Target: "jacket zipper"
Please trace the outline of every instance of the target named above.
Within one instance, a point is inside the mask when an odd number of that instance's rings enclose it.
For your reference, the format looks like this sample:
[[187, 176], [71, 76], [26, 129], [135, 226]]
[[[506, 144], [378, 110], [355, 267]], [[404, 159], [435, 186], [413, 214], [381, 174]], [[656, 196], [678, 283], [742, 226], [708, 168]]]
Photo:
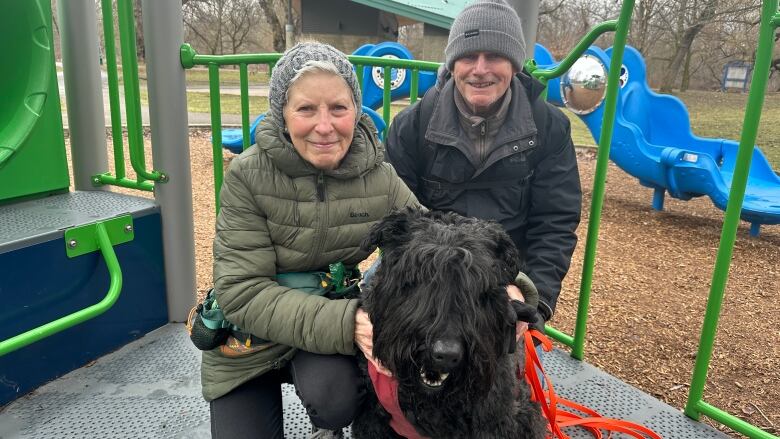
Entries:
[[[323, 173], [319, 172], [315, 179], [315, 183], [317, 196], [317, 227], [316, 234], [319, 238], [311, 254], [310, 262], [309, 266], [313, 266], [317, 255], [320, 253], [325, 240], [326, 228], [325, 224], [327, 221], [328, 212], [327, 211], [326, 192]], [[324, 208], [325, 209], [324, 214], [320, 210]]]
[[324, 178], [322, 173], [318, 173], [315, 183], [316, 185], [317, 198], [321, 202], [325, 201], [325, 197]]
[[486, 140], [485, 135], [486, 137], [486, 126], [487, 122], [483, 121], [481, 125], [480, 132], [480, 138], [478, 144], [479, 164], [485, 161], [487, 149]]

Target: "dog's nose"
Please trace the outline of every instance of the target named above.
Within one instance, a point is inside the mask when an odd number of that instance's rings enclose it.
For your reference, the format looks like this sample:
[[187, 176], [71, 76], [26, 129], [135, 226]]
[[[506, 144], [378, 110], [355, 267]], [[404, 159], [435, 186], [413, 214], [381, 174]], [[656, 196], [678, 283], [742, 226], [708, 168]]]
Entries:
[[450, 370], [459, 365], [463, 357], [463, 346], [459, 341], [453, 340], [443, 340], [442, 339], [434, 341], [432, 348], [432, 359], [434, 366], [443, 370]]

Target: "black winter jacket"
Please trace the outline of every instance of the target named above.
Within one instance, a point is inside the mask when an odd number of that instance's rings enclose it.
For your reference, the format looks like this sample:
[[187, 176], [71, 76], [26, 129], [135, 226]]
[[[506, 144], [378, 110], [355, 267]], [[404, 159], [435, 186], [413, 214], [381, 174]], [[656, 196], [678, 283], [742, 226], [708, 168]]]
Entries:
[[505, 122], [494, 139], [494, 145], [481, 165], [475, 167], [469, 159], [471, 146], [460, 125], [454, 100], [455, 86], [451, 78], [440, 89], [432, 88], [421, 101], [405, 109], [397, 115], [389, 129], [386, 147], [388, 159], [422, 204], [433, 210], [454, 211], [462, 215], [495, 220], [502, 224], [520, 251], [524, 270], [538, 287], [540, 295], [540, 311], [547, 321], [553, 314], [564, 276], [568, 270], [577, 239], [575, 232], [580, 220], [581, 206], [581, 190], [574, 147], [571, 138], [569, 121], [563, 113], [540, 97], [544, 87], [541, 83], [522, 72], [511, 80], [512, 97]]

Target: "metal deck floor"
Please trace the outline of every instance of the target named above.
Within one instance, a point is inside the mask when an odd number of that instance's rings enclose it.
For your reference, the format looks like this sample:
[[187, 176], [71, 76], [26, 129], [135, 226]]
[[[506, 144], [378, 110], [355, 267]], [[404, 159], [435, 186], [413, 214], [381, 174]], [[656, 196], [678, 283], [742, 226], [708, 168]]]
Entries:
[[[190, 342], [182, 324], [169, 324], [87, 366], [66, 375], [9, 404], [0, 411], [0, 439], [31, 438], [209, 438], [210, 434], [208, 405], [200, 395], [199, 353]], [[679, 411], [587, 364], [576, 361], [563, 351], [556, 350], [544, 356], [545, 368], [561, 396], [584, 404], [607, 416], [636, 421], [648, 426], [667, 439], [687, 439], [702, 438], [725, 439], [729, 437], [705, 425], [689, 420]], [[283, 394], [285, 409], [285, 431], [287, 439], [306, 439], [309, 426], [308, 420], [291, 386], [285, 384]], [[573, 439], [593, 437], [583, 431], [568, 430]], [[19, 367], [36, 367], [30, 364]]]

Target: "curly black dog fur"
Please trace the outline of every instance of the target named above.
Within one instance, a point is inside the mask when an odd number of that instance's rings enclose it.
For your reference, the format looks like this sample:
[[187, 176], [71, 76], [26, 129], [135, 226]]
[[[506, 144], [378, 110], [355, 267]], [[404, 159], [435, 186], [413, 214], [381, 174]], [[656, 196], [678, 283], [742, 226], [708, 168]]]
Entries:
[[[365, 248], [378, 245], [382, 250], [382, 262], [362, 293], [364, 309], [369, 313], [374, 329], [374, 355], [391, 370], [398, 382], [398, 401], [405, 416], [422, 436], [432, 438], [497, 439], [544, 438], [546, 427], [537, 403], [531, 402], [528, 385], [515, 374], [524, 358], [521, 346], [515, 352], [514, 329], [517, 318], [506, 293], [506, 285], [513, 281], [518, 271], [518, 250], [498, 223], [463, 217], [453, 213], [425, 212], [409, 209], [390, 215], [374, 226], [364, 244]], [[390, 416], [378, 402], [372, 386], [368, 384], [369, 391], [365, 407], [355, 420], [352, 429], [353, 437], [363, 439], [400, 438], [389, 425]]]

